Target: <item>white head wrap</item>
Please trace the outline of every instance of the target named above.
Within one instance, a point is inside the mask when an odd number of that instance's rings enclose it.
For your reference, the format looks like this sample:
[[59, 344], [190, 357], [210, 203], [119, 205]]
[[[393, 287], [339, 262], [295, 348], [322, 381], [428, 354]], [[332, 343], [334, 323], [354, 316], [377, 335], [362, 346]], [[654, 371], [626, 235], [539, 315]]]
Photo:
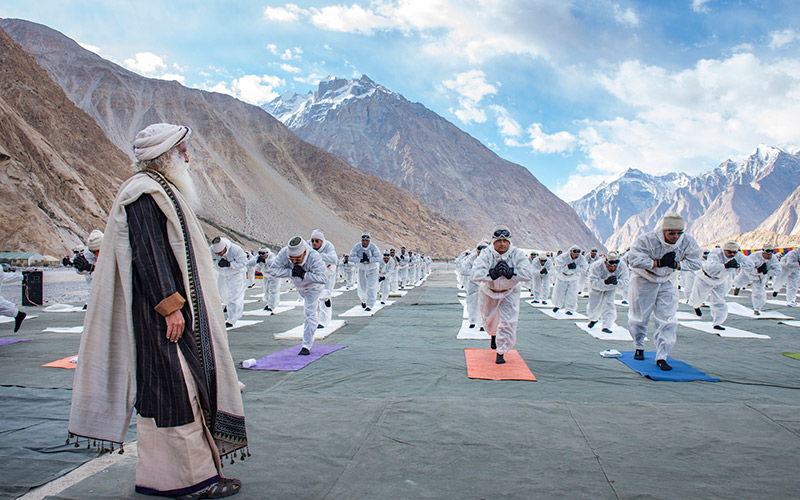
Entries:
[[87, 241], [87, 246], [90, 251], [96, 251], [100, 250], [104, 235], [104, 233], [96, 229], [91, 232]]
[[774, 250], [775, 248], [773, 244], [769, 243], [765, 243], [762, 248], [762, 250]]
[[729, 251], [738, 252], [740, 248], [739, 244], [734, 240], [730, 240], [725, 242], [722, 248], [725, 250]]
[[163, 154], [187, 139], [191, 134], [191, 129], [186, 126], [182, 126], [164, 123], [153, 124], [138, 132], [133, 142], [133, 147], [134, 155], [137, 161], [151, 160]]
[[263, 248], [259, 248], [258, 251], [259, 253], [263, 253], [268, 254], [269, 252], [269, 248], [265, 247], [261, 247]]
[[221, 237], [223, 238], [218, 237], [212, 240], [211, 249], [213, 252], [218, 254], [229, 247], [231, 242], [227, 238]]
[[365, 231], [363, 233], [362, 231], [361, 239], [365, 239], [370, 240], [370, 232], [366, 231]]
[[616, 251], [612, 251], [608, 253], [606, 257], [606, 261], [619, 261], [620, 259], [619, 255]]
[[[492, 230], [492, 243], [500, 239], [510, 240], [510, 229], [505, 225], [496, 225]], [[495, 237], [495, 234], [501, 231], [505, 231], [508, 235], [503, 237]]]
[[299, 236], [296, 236], [289, 240], [287, 247], [287, 253], [289, 257], [298, 257], [302, 255], [307, 251], [307, 245], [304, 239]]
[[316, 229], [312, 231], [310, 240], [311, 239], [319, 239], [324, 241], [325, 240], [323, 231], [320, 229]]

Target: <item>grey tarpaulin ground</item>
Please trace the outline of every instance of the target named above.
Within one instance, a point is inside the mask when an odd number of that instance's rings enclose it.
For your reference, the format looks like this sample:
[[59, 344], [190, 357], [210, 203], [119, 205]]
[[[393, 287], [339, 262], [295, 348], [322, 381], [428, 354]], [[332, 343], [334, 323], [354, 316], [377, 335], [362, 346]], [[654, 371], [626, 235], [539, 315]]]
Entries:
[[[800, 329], [768, 321], [730, 316], [728, 324], [772, 336], [772, 340], [726, 339], [681, 327], [673, 355], [723, 382], [655, 383], [633, 372], [617, 360], [600, 358], [598, 352], [608, 348], [631, 349], [630, 343], [597, 340], [579, 330], [572, 322], [554, 320], [522, 302], [517, 347], [539, 382], [469, 380], [466, 376], [463, 347], [481, 347], [489, 342], [455, 340], [462, 314], [452, 273], [441, 272], [371, 318], [348, 318], [348, 324], [323, 342], [350, 345], [297, 372], [260, 372], [240, 370], [252, 458], [224, 467], [225, 474], [243, 479], [244, 489], [236, 498], [266, 499], [350, 498], [796, 498], [800, 481], [800, 362], [781, 355], [784, 351], [800, 352]], [[46, 326], [70, 326], [71, 321], [40, 315], [36, 329], [19, 332], [37, 341], [0, 347], [0, 383], [37, 387], [71, 387], [71, 372], [38, 367], [38, 359], [55, 360], [77, 351], [78, 335], [35, 334]], [[261, 357], [296, 343], [272, 340], [272, 334], [301, 324], [301, 309], [265, 318], [262, 324], [228, 332], [234, 361]], [[133, 493], [135, 458], [131, 456], [52, 498], [147, 498]], [[353, 291], [334, 299], [335, 314], [358, 304]], [[55, 447], [63, 443], [63, 431], [53, 429]], [[619, 324], [626, 324], [627, 307], [619, 307]], [[3, 399], [3, 415], [13, 411]], [[775, 307], [789, 315], [800, 310]], [[747, 305], [749, 294], [735, 300]]]

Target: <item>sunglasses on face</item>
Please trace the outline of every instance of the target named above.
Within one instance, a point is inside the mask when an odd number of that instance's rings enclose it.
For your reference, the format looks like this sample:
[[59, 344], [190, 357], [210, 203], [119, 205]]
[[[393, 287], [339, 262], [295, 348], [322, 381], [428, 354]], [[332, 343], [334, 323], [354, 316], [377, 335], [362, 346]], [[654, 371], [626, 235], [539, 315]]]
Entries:
[[259, 255], [266, 255], [266, 252], [258, 252]]
[[683, 231], [676, 231], [668, 230], [667, 233], [668, 235], [673, 236], [678, 235], [682, 235], [683, 233]]
[[493, 237], [496, 238], [509, 238], [510, 236], [510, 231], [505, 229], [501, 229], [501, 230], [496, 231], [493, 233]]
[[574, 250], [569, 251], [574, 254], [580, 254], [580, 249], [576, 249]]
[[607, 264], [611, 266], [616, 266], [620, 263], [619, 262], [618, 260], [609, 260], [611, 261], [607, 261]]
[[772, 254], [776, 251], [771, 249], [766, 249], [761, 251], [765, 252], [764, 253]]

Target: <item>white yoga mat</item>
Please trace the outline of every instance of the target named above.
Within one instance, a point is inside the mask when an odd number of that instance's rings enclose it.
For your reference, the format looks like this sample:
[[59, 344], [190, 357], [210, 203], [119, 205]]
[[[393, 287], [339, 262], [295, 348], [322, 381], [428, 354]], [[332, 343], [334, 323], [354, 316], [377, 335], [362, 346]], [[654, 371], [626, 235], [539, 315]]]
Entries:
[[458, 297], [466, 297], [466, 292], [458, 292]]
[[43, 312], [64, 313], [79, 312], [84, 311], [83, 306], [75, 306], [68, 304], [56, 303], [42, 309]]
[[386, 307], [390, 306], [395, 302], [391, 301], [387, 301], [386, 304], [381, 304], [377, 301], [371, 311], [367, 311], [359, 305], [353, 307], [345, 312], [338, 315], [340, 317], [366, 317], [374, 315], [377, 312]]
[[568, 319], [572, 320], [581, 319], [588, 319], [588, 317], [580, 313], [574, 311], [572, 315], [567, 315], [565, 309], [560, 309], [556, 312], [552, 312], [552, 308], [548, 309], [540, 308], [539, 310], [552, 318], [561, 320], [562, 319]]
[[[0, 323], [7, 323], [14, 322], [16, 318], [12, 317], [0, 316]], [[37, 315], [27, 315], [25, 319], [26, 321], [29, 319], [36, 318], [39, 316]]]
[[473, 328], [469, 328], [469, 324], [467, 321], [463, 321], [461, 325], [460, 329], [457, 335], [457, 339], [462, 340], [489, 340], [491, 335], [484, 331], [480, 331], [480, 325], [477, 325]]
[[405, 296], [408, 292], [405, 290], [398, 290], [394, 292], [390, 292], [389, 297], [401, 297]]
[[530, 305], [535, 308], [546, 309], [551, 309], [554, 307], [552, 303], [553, 302], [548, 301], [548, 302], [544, 304], [540, 302], [538, 303], [533, 303], [529, 301], [525, 301]]
[[69, 327], [48, 327], [42, 332], [51, 333], [82, 333], [83, 329], [82, 324], [81, 326]]
[[632, 337], [629, 331], [625, 328], [615, 324], [611, 329], [613, 333], [608, 333], [602, 332], [602, 327], [599, 321], [591, 330], [588, 326], [587, 322], [576, 322], [575, 324], [582, 330], [595, 338], [603, 340], [628, 341], [633, 341]]
[[279, 307], [289, 307], [291, 308], [299, 306], [304, 304], [304, 302], [301, 297], [299, 300], [281, 301], [279, 301]]
[[255, 299], [245, 299], [244, 301], [243, 299], [243, 304], [249, 304], [259, 302], [259, 300]]
[[244, 320], [240, 319], [231, 327], [227, 327], [226, 330], [230, 330], [251, 326], [263, 322], [263, 320]]
[[800, 328], [800, 321], [796, 320], [789, 320], [785, 321], [779, 321], [778, 324], [783, 324], [791, 326]]
[[630, 307], [630, 304], [628, 303], [623, 304], [621, 299], [617, 299], [615, 300], [614, 301], [615, 305], [626, 307]]
[[258, 317], [269, 316], [279, 314], [284, 312], [293, 310], [295, 308], [291, 307], [279, 306], [275, 310], [271, 311], [260, 309], [249, 311], [244, 311], [242, 315], [253, 316], [260, 316]]
[[334, 298], [339, 296], [343, 294], [345, 292], [341, 291], [332, 291], [331, 294], [331, 298]]
[[[699, 321], [700, 317], [696, 315], [696, 314], [692, 312], [678, 311], [676, 317], [678, 321]], [[710, 314], [707, 310], [706, 315]]]
[[[320, 340], [325, 338], [347, 324], [345, 320], [331, 320], [328, 326], [322, 329], [317, 329], [314, 336], [315, 340]], [[303, 326], [302, 324], [285, 332], [279, 333], [275, 333], [272, 337], [276, 340], [302, 340], [303, 336]]]
[[795, 319], [782, 313], [775, 311], [761, 311], [761, 315], [755, 315], [753, 310], [741, 304], [733, 302], [728, 302], [727, 304], [729, 313], [734, 315], [747, 317], [757, 319], [779, 319], [792, 320]]
[[774, 305], [785, 306], [783, 307], [788, 307], [785, 300], [781, 300], [769, 299], [765, 301], [767, 302], [766, 303]]
[[766, 339], [772, 338], [770, 336], [757, 334], [743, 330], [724, 325], [725, 331], [712, 329], [712, 322], [696, 321], [679, 321], [680, 325], [708, 333], [714, 334], [726, 338], [743, 338]]

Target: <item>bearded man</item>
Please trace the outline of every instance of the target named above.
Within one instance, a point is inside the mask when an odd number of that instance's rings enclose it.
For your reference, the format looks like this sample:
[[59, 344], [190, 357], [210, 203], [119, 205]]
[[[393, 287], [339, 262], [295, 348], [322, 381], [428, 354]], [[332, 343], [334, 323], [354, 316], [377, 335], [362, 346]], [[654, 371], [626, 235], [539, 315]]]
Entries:
[[123, 442], [134, 408], [137, 412], [138, 459], [135, 486], [137, 493], [193, 498], [218, 498], [238, 493], [242, 482], [221, 476], [221, 458], [238, 451], [243, 459], [247, 442], [241, 397], [230, 352], [211, 259], [204, 234], [191, 206], [196, 197], [189, 172], [186, 142], [192, 132], [188, 127], [161, 123], [148, 126], [137, 134], [133, 146], [138, 172], [123, 183], [111, 209], [95, 271], [75, 375], [69, 429], [71, 437], [100, 441], [103, 447]]

